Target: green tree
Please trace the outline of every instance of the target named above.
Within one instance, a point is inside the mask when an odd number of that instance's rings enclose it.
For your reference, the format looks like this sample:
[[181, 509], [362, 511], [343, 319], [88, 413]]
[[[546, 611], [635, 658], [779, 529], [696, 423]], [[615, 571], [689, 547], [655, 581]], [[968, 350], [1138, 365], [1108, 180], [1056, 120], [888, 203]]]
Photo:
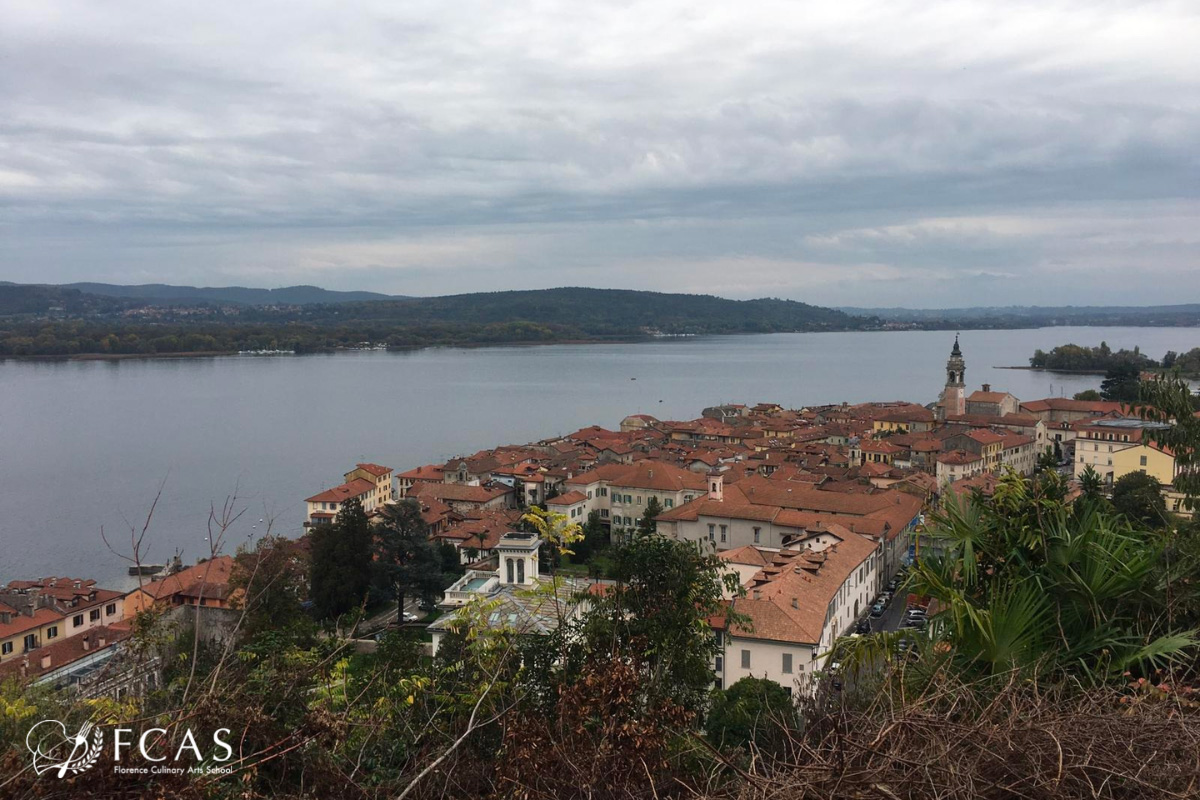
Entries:
[[1116, 511], [1124, 515], [1131, 523], [1155, 529], [1163, 527], [1166, 521], [1166, 508], [1160, 485], [1156, 479], [1144, 472], [1134, 471], [1123, 476], [1114, 483], [1111, 496], [1111, 502]]
[[1103, 494], [1104, 482], [1102, 478], [1092, 465], [1088, 464], [1080, 474], [1079, 481], [1083, 499], [1094, 503], [1103, 501], [1104, 497]]
[[310, 594], [314, 609], [319, 618], [328, 619], [342, 615], [361, 605], [369, 591], [371, 580], [372, 533], [371, 526], [358, 500], [352, 499], [343, 503], [333, 523], [315, 526], [310, 533], [311, 545]]
[[1088, 389], [1075, 394], [1073, 399], [1081, 401], [1099, 401], [1103, 399], [1101, 396], [1100, 392], [1095, 389]]
[[296, 542], [280, 536], [267, 536], [260, 539], [253, 548], [240, 548], [235, 558], [230, 575], [230, 585], [235, 606], [245, 611], [241, 631], [251, 637], [270, 629], [305, 627], [312, 622], [303, 611], [302, 604], [307, 598], [310, 563], [306, 550]]
[[588, 516], [586, 521], [582, 528], [582, 539], [574, 545], [576, 555], [572, 560], [576, 562], [587, 562], [609, 546], [609, 532], [603, 524], [598, 511], [591, 511]]
[[1169, 424], [1167, 428], [1146, 430], [1146, 436], [1150, 442], [1169, 451], [1175, 459], [1176, 471], [1173, 487], [1184, 495], [1184, 509], [1191, 510], [1200, 507], [1200, 418], [1194, 410], [1198, 395], [1193, 393], [1189, 383], [1177, 374], [1143, 383], [1140, 397], [1145, 405], [1138, 411], [1144, 419]]
[[418, 502], [410, 498], [384, 508], [382, 519], [376, 527], [375, 552], [376, 588], [396, 600], [398, 613], [402, 617], [406, 596], [418, 597], [427, 602], [433, 602], [446, 585], [442, 569], [442, 559], [437, 548], [429, 539], [428, 526], [421, 516], [421, 508]]
[[604, 596], [597, 598], [583, 622], [580, 641], [584, 651], [606, 653], [621, 652], [637, 658], [643, 681], [638, 690], [644, 692], [650, 705], [663, 700], [697, 714], [705, 705], [713, 680], [711, 663], [719, 650], [708, 622], [711, 618], [732, 619], [724, 596], [741, 592], [737, 579], [714, 554], [705, 554], [696, 543], [657, 536], [637, 536], [614, 551], [613, 575], [615, 582]]
[[1055, 448], [1048, 446], [1038, 457], [1037, 462], [1035, 467], [1035, 471], [1040, 472], [1046, 470], [1052, 470], [1056, 468], [1059, 460], [1055, 453]]
[[1133, 403], [1139, 399], [1140, 371], [1137, 365], [1127, 362], [1121, 362], [1109, 368], [1101, 385], [1100, 392], [1103, 400]]
[[655, 520], [663, 511], [661, 503], [657, 498], [652, 496], [648, 500], [645, 510], [639, 519], [636, 525], [636, 532], [638, 536], [650, 536], [656, 533], [656, 524]]
[[790, 735], [800, 727], [797, 708], [790, 694], [776, 682], [763, 678], [745, 677], [723, 691], [715, 691], [705, 725], [707, 737], [718, 747], [744, 747], [752, 743], [760, 750], [776, 754], [784, 750]]

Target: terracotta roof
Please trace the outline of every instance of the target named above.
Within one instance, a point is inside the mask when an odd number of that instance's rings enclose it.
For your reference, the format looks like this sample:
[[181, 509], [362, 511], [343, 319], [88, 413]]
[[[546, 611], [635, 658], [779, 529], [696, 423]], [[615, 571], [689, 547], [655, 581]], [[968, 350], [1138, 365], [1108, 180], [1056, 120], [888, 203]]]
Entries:
[[361, 478], [356, 479], [324, 491], [306, 499], [306, 502], [343, 502], [352, 498], [360, 497], [376, 489], [374, 482]]
[[967, 432], [966, 436], [984, 445], [998, 443], [1003, 441], [1004, 437], [997, 433], [986, 429], [974, 429]]
[[440, 465], [423, 465], [399, 474], [397, 477], [403, 479], [411, 480], [442, 481], [444, 478], [444, 468]]
[[[127, 626], [103, 626], [90, 629], [84, 633], [63, 638], [29, 651], [28, 653], [0, 664], [0, 677], [20, 676], [24, 665], [26, 679], [32, 679], [69, 665], [83, 658], [102, 651], [132, 636], [132, 630]], [[45, 667], [41, 666], [45, 656], [50, 656], [50, 663]], [[98, 644], [100, 638], [106, 639], [103, 649]], [[89, 648], [83, 648], [86, 639]]]
[[372, 463], [357, 463], [356, 467], [378, 477], [382, 477], [392, 472], [392, 468]]
[[492, 487], [463, 484], [422, 483], [415, 486], [411, 493], [421, 498], [432, 497], [445, 502], [466, 502], [483, 504], [509, 493], [513, 490], [503, 486]]
[[722, 500], [709, 499], [706, 495], [667, 511], [656, 518], [662, 521], [696, 521], [702, 516], [720, 518], [770, 521], [779, 526], [805, 529], [824, 523], [836, 523], [856, 533], [895, 538], [920, 511], [921, 501], [912, 495], [898, 491], [878, 490], [868, 494], [846, 494], [817, 489], [802, 485], [777, 484], [755, 476], [724, 487]]
[[1007, 397], [1012, 397], [1009, 393], [1003, 392], [979, 391], [975, 391], [967, 398], [967, 402], [1001, 403]]
[[851, 574], [878, 549], [875, 543], [862, 537], [851, 535], [821, 551], [793, 550], [763, 551], [763, 558], [768, 564], [746, 583], [747, 597], [732, 600], [733, 610], [748, 617], [750, 626], [735, 624], [729, 633], [742, 638], [814, 644], [821, 642], [830, 603]]
[[223, 597], [228, 595], [228, 585], [234, 560], [231, 556], [221, 555], [187, 568], [165, 578], [153, 581], [143, 585], [140, 590], [154, 600], [161, 601], [177, 596], [200, 597]]
[[1097, 414], [1104, 414], [1114, 412], [1119, 412], [1125, 407], [1123, 403], [1110, 401], [1092, 401], [1076, 400], [1069, 398], [1046, 398], [1046, 399], [1022, 402], [1020, 406], [1023, 410], [1033, 413], [1042, 413], [1050, 411], [1083, 412]]
[[567, 506], [586, 501], [587, 497], [583, 492], [576, 490], [572, 490], [557, 496], [546, 501], [546, 505]]
[[64, 618], [64, 614], [51, 608], [43, 607], [35, 610], [32, 616], [19, 613], [15, 614], [9, 623], [0, 623], [0, 639], [4, 639], [30, 631]]
[[952, 465], [964, 465], [977, 462], [982, 461], [982, 456], [967, 451], [959, 450], [955, 450], [943, 454], [937, 457], [937, 462]]
[[603, 481], [612, 486], [662, 491], [707, 490], [706, 478], [702, 475], [661, 461], [640, 460], [632, 464], [608, 464], [581, 474], [567, 481], [567, 485], [584, 486]]

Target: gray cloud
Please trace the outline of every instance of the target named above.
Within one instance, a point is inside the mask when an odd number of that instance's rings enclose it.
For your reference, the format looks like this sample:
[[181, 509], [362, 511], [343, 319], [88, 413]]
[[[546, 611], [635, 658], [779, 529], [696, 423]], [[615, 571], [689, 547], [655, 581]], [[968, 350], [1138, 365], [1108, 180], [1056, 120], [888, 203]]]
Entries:
[[[707, 6], [671, 1], [600, 4], [510, 2], [219, 3], [0, 1], [0, 261], [7, 280], [111, 280], [278, 285], [297, 282], [420, 294], [575, 284], [793, 297], [820, 303], [910, 305], [1041, 302], [1168, 302], [1200, 293], [1198, 226], [1200, 113], [1200, 8], [1185, 2], [1142, 2], [764, 3]], [[1155, 279], [1117, 287], [1132, 272]]]

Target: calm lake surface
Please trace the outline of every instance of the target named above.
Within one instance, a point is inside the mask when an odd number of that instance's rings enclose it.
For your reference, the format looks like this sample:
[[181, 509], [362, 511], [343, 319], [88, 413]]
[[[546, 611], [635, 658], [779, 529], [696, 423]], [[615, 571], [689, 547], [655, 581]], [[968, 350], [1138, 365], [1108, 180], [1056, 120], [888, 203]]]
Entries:
[[[693, 418], [706, 406], [724, 402], [776, 402], [788, 407], [834, 402], [902, 399], [925, 403], [937, 399], [954, 336], [946, 332], [875, 332], [694, 338], [638, 343], [375, 352], [307, 356], [60, 362], [0, 361], [0, 580], [51, 575], [90, 577], [117, 588], [127, 583], [125, 564], [101, 541], [101, 528], [127, 553], [131, 524], [139, 529], [161, 483], [164, 488], [148, 535], [148, 561], [165, 562], [178, 548], [188, 562], [208, 552], [206, 524], [210, 503], [219, 506], [236, 489], [245, 513], [229, 535], [227, 550], [265, 531], [271, 517], [278, 532], [299, 534], [305, 497], [340, 482], [340, 475], [359, 461], [374, 461], [402, 470], [500, 444], [532, 441], [597, 423], [614, 429], [626, 414], [644, 412], [666, 419]], [[993, 368], [1026, 364], [1034, 349], [1070, 343], [1140, 348], [1152, 357], [1200, 346], [1200, 328], [1048, 328], [1032, 330], [963, 332], [969, 391], [985, 382], [1027, 400], [1098, 387], [1100, 377]]]

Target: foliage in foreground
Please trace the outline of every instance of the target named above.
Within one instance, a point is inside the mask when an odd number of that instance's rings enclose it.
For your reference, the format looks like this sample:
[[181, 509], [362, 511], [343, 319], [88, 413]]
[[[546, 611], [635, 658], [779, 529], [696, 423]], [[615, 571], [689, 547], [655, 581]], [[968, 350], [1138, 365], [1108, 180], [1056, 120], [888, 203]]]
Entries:
[[1193, 655], [1197, 642], [1193, 631], [1170, 623], [1160, 579], [1166, 539], [1151, 532], [1133, 529], [1128, 521], [1083, 497], [1072, 507], [1063, 502], [1063, 487], [1058, 477], [1048, 472], [1032, 483], [1011, 472], [1001, 479], [990, 502], [977, 497], [948, 502], [944, 513], [935, 518], [929, 537], [939, 542], [944, 556], [924, 559], [912, 570], [911, 590], [934, 599], [940, 610], [932, 622], [931, 634], [951, 652], [956, 673], [979, 676], [1036, 671], [1053, 678], [1100, 682], [1112, 680], [1132, 669], [1147, 673]]

